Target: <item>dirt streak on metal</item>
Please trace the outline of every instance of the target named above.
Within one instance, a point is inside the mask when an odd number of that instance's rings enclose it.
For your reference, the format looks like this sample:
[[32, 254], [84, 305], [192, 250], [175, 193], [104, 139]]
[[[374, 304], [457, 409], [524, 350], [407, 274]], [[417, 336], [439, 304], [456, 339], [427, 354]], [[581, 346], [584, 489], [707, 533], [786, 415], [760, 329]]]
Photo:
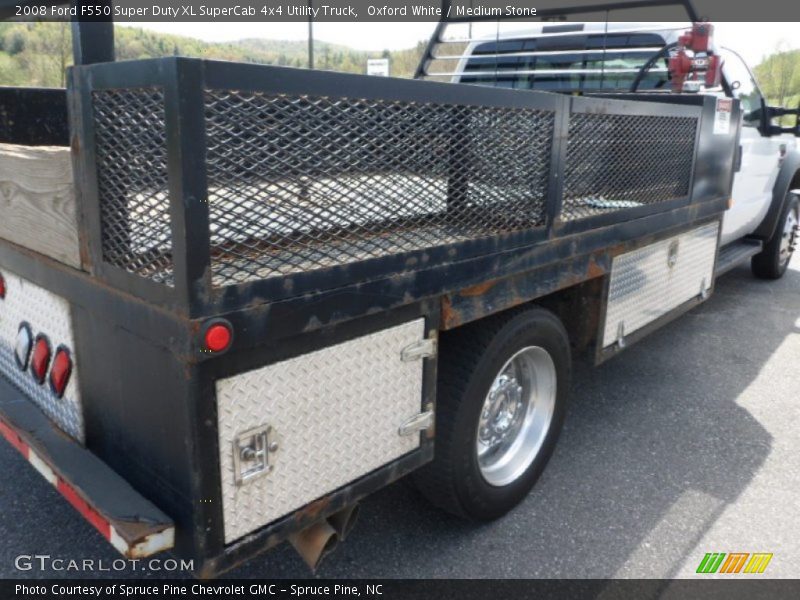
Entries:
[[[442, 296], [441, 309], [444, 329], [451, 329], [482, 317], [532, 301], [541, 296], [568, 288], [588, 280], [603, 276], [608, 270], [592, 255], [585, 259], [578, 259], [564, 265], [556, 280], [551, 276], [538, 280], [540, 273], [533, 272], [516, 276], [501, 280], [490, 280], [464, 289], [458, 292]], [[490, 292], [494, 295], [490, 299], [486, 299]]]

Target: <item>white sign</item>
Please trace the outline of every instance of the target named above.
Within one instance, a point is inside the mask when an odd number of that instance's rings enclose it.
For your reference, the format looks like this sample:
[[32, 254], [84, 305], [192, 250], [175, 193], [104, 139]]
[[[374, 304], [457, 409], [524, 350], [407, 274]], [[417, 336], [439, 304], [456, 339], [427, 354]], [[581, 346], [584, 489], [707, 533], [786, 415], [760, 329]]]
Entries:
[[715, 117], [713, 129], [713, 135], [725, 135], [729, 133], [730, 127], [732, 108], [732, 99], [728, 98], [717, 98], [716, 103]]
[[367, 75], [381, 76], [388, 77], [390, 73], [389, 64], [389, 58], [382, 58], [380, 59], [368, 59], [367, 64]]

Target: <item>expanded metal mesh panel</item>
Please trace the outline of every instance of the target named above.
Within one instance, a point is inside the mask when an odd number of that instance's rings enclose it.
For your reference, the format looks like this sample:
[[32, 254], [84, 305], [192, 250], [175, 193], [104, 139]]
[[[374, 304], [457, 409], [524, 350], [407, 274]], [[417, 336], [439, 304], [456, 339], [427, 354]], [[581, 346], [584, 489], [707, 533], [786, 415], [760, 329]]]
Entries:
[[163, 90], [156, 88], [97, 90], [93, 95], [96, 138], [96, 158], [101, 221], [102, 255], [105, 262], [159, 282], [170, 283], [173, 275], [171, 230], [170, 225], [167, 171], [167, 156]]
[[549, 111], [342, 98], [276, 95], [235, 91], [206, 91], [207, 163], [213, 282], [219, 286], [332, 266], [539, 226], [544, 220], [554, 115]]
[[563, 193], [562, 220], [572, 220], [627, 208], [653, 204], [688, 196], [693, 165], [697, 119], [693, 117], [653, 116], [608, 114], [575, 113], [570, 116]]

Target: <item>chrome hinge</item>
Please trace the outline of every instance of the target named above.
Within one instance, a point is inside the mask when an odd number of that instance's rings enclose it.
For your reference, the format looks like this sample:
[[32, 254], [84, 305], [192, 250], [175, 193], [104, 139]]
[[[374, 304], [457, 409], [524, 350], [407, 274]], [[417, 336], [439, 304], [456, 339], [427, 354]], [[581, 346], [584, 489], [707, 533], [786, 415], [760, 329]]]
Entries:
[[432, 426], [434, 418], [434, 414], [432, 410], [429, 410], [413, 416], [400, 426], [397, 433], [401, 436], [409, 436], [421, 431], [426, 430]]
[[401, 361], [408, 362], [415, 360], [432, 357], [436, 354], [436, 339], [423, 339], [409, 345], [402, 349], [401, 354]]
[[703, 278], [701, 282], [699, 297], [702, 301], [708, 298], [710, 294], [710, 289], [707, 283], [706, 278]]
[[623, 320], [618, 323], [616, 343], [620, 349], [625, 348], [626, 344], [625, 335], [625, 325]]
[[265, 425], [251, 429], [237, 435], [233, 442], [234, 479], [237, 487], [269, 472], [274, 468], [269, 459], [269, 454], [277, 452], [278, 446], [272, 427]]

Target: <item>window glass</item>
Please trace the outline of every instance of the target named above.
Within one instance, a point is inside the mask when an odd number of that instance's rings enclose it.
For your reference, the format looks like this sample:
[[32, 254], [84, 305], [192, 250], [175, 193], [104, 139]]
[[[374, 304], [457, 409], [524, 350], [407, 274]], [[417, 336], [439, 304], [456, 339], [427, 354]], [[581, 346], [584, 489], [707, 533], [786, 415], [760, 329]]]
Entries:
[[[608, 33], [610, 34], [543, 37], [524, 40], [505, 40], [482, 43], [475, 48], [461, 76], [461, 82], [489, 86], [569, 92], [612, 91], [629, 91], [640, 70], [650, 58], [664, 46], [664, 39], [657, 34], [643, 33]], [[656, 62], [639, 83], [639, 90], [669, 90], [668, 57]]]
[[740, 100], [745, 126], [757, 127], [760, 122], [760, 111], [762, 107], [762, 97], [757, 85], [749, 69], [739, 55], [730, 49], [722, 48], [721, 53], [724, 61], [723, 66], [723, 72], [726, 80], [732, 90], [734, 97]]

